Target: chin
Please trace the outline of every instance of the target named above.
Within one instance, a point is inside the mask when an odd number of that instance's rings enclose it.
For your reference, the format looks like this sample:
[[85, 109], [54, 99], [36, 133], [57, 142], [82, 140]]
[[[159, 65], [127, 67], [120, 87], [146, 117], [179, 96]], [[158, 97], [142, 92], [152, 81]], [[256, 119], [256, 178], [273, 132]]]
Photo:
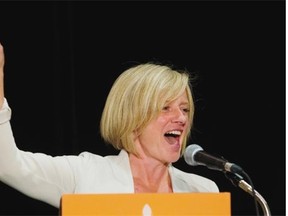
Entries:
[[175, 154], [175, 155], [170, 157], [170, 162], [173, 163], [178, 161], [180, 157], [180, 153], [179, 153]]

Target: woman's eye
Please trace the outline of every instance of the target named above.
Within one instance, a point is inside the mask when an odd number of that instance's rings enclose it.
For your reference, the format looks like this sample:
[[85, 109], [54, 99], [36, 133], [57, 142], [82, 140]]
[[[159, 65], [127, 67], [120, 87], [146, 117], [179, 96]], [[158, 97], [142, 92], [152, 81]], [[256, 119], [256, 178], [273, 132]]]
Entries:
[[169, 106], [165, 106], [164, 105], [163, 110], [168, 110], [169, 108]]
[[184, 111], [182, 112], [188, 113], [191, 111], [187, 108], [186, 108], [182, 110]]

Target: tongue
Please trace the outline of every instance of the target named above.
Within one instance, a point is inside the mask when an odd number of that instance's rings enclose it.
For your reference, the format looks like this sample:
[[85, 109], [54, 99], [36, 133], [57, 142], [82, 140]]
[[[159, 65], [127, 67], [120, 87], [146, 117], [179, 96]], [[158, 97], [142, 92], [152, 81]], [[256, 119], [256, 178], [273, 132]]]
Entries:
[[177, 138], [170, 136], [166, 136], [165, 138], [168, 143], [172, 145], [175, 144], [179, 143], [178, 142], [178, 138]]

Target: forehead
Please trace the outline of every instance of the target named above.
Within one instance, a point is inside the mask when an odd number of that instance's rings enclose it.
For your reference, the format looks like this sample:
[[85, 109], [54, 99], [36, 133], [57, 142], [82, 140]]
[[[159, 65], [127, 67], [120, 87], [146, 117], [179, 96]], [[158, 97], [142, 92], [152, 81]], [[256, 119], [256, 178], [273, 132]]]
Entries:
[[188, 96], [186, 91], [184, 92], [180, 95], [175, 98], [171, 99], [172, 100], [167, 100], [166, 103], [169, 103], [178, 102], [182, 104], [189, 104], [189, 101]]

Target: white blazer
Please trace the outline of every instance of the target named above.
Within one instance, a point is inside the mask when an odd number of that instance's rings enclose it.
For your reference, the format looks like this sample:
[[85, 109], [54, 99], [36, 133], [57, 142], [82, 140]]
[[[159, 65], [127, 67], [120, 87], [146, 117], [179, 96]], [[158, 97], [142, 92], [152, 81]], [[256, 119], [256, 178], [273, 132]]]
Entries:
[[[5, 98], [4, 104], [0, 112], [0, 180], [10, 186], [35, 199], [37, 199], [59, 208], [61, 195], [68, 193], [134, 193], [134, 184], [129, 162], [128, 153], [122, 149], [118, 155], [101, 156], [87, 152], [84, 152], [79, 155], [59, 156], [54, 157], [41, 153], [35, 153], [19, 150], [16, 146], [10, 124], [11, 114], [11, 110]], [[172, 183], [173, 192], [177, 193], [186, 192], [220, 192], [214, 181], [198, 175], [184, 172], [178, 169], [171, 164], [169, 167], [169, 171]]]

